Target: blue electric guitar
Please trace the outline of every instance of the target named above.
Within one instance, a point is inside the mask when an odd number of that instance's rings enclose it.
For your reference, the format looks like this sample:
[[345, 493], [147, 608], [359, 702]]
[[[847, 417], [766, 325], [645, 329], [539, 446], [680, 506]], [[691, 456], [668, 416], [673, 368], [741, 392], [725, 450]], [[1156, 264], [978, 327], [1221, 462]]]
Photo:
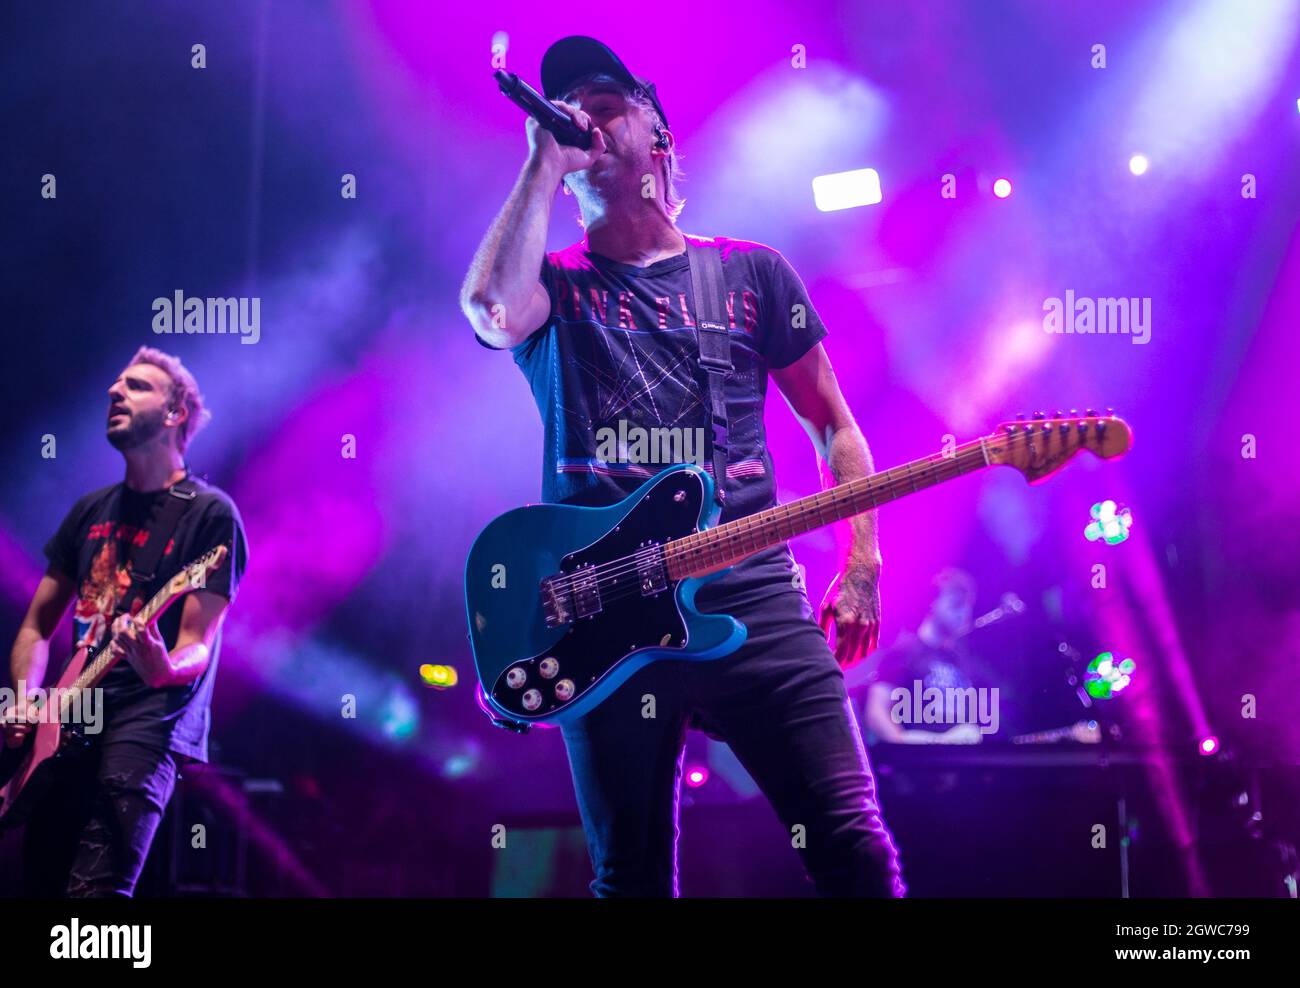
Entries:
[[719, 525], [711, 477], [692, 464], [667, 467], [618, 504], [597, 508], [542, 503], [514, 509], [493, 520], [474, 541], [466, 565], [466, 601], [481, 706], [497, 725], [522, 732], [534, 725], [555, 725], [590, 711], [640, 668], [659, 659], [707, 660], [723, 657], [739, 648], [748, 634], [744, 625], [728, 615], [700, 613], [693, 604], [699, 587], [746, 557], [798, 535], [850, 517], [919, 490], [995, 464], [1016, 467], [1031, 484], [1043, 481], [1082, 448], [1108, 459], [1125, 453], [1132, 443], [1131, 431], [1123, 419], [1089, 412], [1085, 415], [1005, 423], [993, 434], [928, 457]]

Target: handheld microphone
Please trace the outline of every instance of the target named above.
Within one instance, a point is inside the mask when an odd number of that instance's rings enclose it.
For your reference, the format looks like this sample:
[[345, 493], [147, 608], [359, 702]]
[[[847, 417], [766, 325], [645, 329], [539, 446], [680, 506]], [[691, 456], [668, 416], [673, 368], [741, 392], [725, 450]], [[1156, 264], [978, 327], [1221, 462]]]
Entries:
[[502, 92], [528, 114], [537, 120], [542, 127], [552, 133], [558, 143], [577, 147], [589, 151], [592, 141], [591, 132], [580, 129], [570, 116], [522, 80], [518, 75], [497, 69], [494, 74]]

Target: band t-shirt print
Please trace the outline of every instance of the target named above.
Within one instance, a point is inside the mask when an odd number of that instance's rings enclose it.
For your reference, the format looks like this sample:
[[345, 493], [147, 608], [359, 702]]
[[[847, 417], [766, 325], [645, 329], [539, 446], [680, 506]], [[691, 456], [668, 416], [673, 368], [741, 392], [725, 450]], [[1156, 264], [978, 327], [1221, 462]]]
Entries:
[[[588, 251], [579, 243], [544, 256], [540, 279], [552, 302], [549, 320], [510, 351], [528, 381], [544, 425], [542, 500], [599, 507], [620, 501], [671, 462], [636, 462], [622, 444], [619, 457], [609, 458], [610, 437], [648, 436], [655, 429], [675, 429], [673, 449], [691, 452], [691, 461], [714, 473], [708, 434], [707, 381], [700, 364], [689, 263], [685, 252], [642, 267], [618, 262]], [[727, 238], [686, 237], [689, 243], [720, 250], [733, 370], [724, 386], [729, 418], [729, 453], [722, 523], [775, 505], [775, 479], [763, 423], [768, 371], [792, 365], [828, 334], [798, 275], [778, 251], [758, 243]], [[789, 579], [789, 553], [778, 546], [736, 569], [776, 563], [777, 579]], [[661, 445], [650, 441], [644, 448], [664, 452]]]

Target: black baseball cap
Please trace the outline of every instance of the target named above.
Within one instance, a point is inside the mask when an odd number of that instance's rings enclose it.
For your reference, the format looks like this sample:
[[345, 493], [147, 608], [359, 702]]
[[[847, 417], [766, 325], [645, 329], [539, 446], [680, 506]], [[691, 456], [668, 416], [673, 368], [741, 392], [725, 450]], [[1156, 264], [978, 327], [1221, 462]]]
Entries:
[[589, 75], [603, 72], [633, 89], [638, 89], [645, 93], [655, 107], [666, 128], [669, 123], [657, 96], [655, 84], [633, 75], [611, 49], [598, 40], [584, 36], [570, 36], [553, 43], [544, 54], [541, 65], [541, 73], [543, 92], [547, 99], [556, 100], [565, 94], [572, 84]]

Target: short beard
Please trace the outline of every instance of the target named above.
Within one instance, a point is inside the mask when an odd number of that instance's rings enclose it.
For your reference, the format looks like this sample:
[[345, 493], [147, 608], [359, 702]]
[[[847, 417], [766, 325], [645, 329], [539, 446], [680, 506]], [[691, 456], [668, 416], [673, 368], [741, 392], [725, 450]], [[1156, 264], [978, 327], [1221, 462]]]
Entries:
[[[599, 200], [607, 210], [611, 208], [619, 208], [642, 199], [643, 178], [639, 177], [625, 186], [617, 186], [607, 191], [614, 193], [608, 197], [586, 176], [578, 172], [566, 177], [570, 189], [578, 203], [581, 211], [581, 205], [584, 201]], [[642, 162], [633, 162], [635, 173], [640, 177], [650, 173], [654, 176], [656, 192], [662, 197], [660, 187], [662, 180], [659, 167], [648, 154]]]
[[122, 452], [137, 448], [154, 440], [163, 431], [163, 413], [159, 411], [147, 416], [135, 415], [131, 416], [129, 425], [126, 429], [108, 433], [107, 438], [112, 446]]

